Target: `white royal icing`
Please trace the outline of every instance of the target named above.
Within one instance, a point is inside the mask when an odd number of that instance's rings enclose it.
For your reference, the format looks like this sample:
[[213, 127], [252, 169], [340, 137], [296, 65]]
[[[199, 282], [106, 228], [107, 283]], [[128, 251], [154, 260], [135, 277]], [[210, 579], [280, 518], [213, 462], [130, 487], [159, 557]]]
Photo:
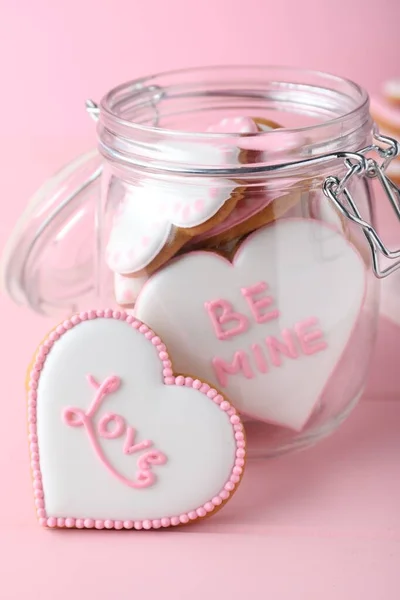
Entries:
[[[125, 274], [135, 273], [148, 266], [168, 242], [173, 242], [173, 227], [189, 230], [203, 224], [216, 215], [238, 186], [234, 181], [228, 179], [222, 180], [213, 177], [203, 178], [188, 177], [184, 182], [180, 181], [156, 182], [152, 180], [145, 180], [140, 187], [131, 187], [114, 218], [107, 249], [106, 258], [108, 266], [116, 273]], [[233, 145], [205, 142], [201, 143], [168, 141], [168, 143], [159, 143], [155, 145], [155, 153], [173, 164], [194, 165], [198, 167], [229, 166], [238, 165], [241, 151]]]
[[137, 300], [134, 313], [156, 330], [168, 344], [175, 367], [180, 372], [196, 371], [198, 375], [228, 394], [237, 409], [254, 417], [299, 430], [305, 425], [324, 390], [352, 335], [363, 304], [366, 282], [365, 267], [358, 253], [340, 233], [314, 220], [287, 219], [265, 227], [255, 232], [240, 246], [232, 264], [213, 252], [191, 252], [176, 259], [148, 280]]
[[204, 141], [193, 142], [173, 141], [169, 140], [168, 142], [156, 144], [156, 149], [159, 154], [165, 156], [166, 160], [172, 163], [177, 164], [181, 163], [186, 165], [207, 166], [220, 166], [229, 165], [234, 166], [239, 163], [240, 155], [240, 149], [233, 144], [228, 144], [227, 140], [223, 145], [217, 140], [213, 142], [208, 140]]
[[129, 277], [115, 273], [114, 276], [114, 293], [115, 299], [119, 305], [130, 305], [134, 303], [148, 278], [146, 277]]
[[243, 116], [242, 117], [228, 117], [224, 118], [217, 123], [211, 125], [207, 128], [207, 132], [214, 133], [224, 133], [228, 134], [237, 133], [246, 134], [257, 133], [259, 130], [255, 122], [252, 118]]
[[[327, 197], [323, 196], [320, 190], [316, 191], [314, 190], [308, 193], [307, 206], [311, 217], [318, 220], [342, 233], [345, 231], [344, 222], [335, 206], [331, 202], [327, 201]], [[300, 211], [302, 208], [300, 203], [300, 205]]]
[[115, 216], [106, 251], [107, 264], [113, 271], [122, 274], [128, 274], [137, 272], [149, 265], [168, 242], [173, 243], [174, 227], [189, 230], [204, 223], [213, 217], [222, 207], [237, 186], [234, 182], [224, 181], [223, 185], [215, 179], [208, 178], [204, 180], [191, 179], [185, 184], [174, 183], [164, 187], [145, 182], [143, 186], [136, 188], [128, 195]]
[[[163, 383], [162, 364], [155, 346], [126, 322], [115, 319], [97, 318], [79, 324], [63, 334], [50, 350], [40, 376], [37, 392], [37, 433], [46, 513], [48, 517], [128, 520], [133, 519], [156, 519], [184, 513], [210, 500], [223, 488], [231, 473], [235, 460], [236, 449], [233, 428], [226, 413], [204, 394], [191, 387], [168, 386]], [[166, 463], [152, 465], [156, 483], [141, 489], [133, 489], [111, 475], [93, 451], [83, 426], [68, 426], [62, 416], [70, 405], [87, 412], [95, 392], [86, 379], [89, 373], [100, 384], [113, 374], [120, 379], [120, 387], [106, 398], [93, 418], [97, 439], [106, 458], [116, 471], [128, 479], [134, 477], [137, 454], [123, 454], [124, 438], [108, 439], [97, 436], [100, 421], [108, 412], [119, 415], [135, 430], [134, 443], [141, 443], [145, 439], [151, 440], [153, 448], [165, 455]]]

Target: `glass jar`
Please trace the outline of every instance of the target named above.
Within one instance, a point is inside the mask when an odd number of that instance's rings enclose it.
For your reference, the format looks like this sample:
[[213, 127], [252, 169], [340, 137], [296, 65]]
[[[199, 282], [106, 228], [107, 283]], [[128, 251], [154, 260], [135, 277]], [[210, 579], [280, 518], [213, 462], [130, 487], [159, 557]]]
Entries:
[[118, 304], [152, 327], [167, 345], [176, 372], [205, 380], [223, 391], [245, 418], [250, 456], [273, 455], [310, 444], [333, 431], [349, 413], [362, 394], [376, 335], [379, 290], [376, 257], [382, 249], [375, 234], [370, 178], [377, 174], [363, 149], [374, 150], [389, 160], [391, 154], [373, 144], [373, 128], [367, 94], [352, 82], [321, 73], [288, 68], [260, 67], [228, 67], [179, 71], [130, 82], [108, 92], [99, 106], [89, 104], [90, 113], [97, 119], [100, 156], [93, 152], [61, 172], [26, 213], [6, 252], [2, 278], [15, 300], [26, 302], [38, 312], [65, 315], [80, 309]]

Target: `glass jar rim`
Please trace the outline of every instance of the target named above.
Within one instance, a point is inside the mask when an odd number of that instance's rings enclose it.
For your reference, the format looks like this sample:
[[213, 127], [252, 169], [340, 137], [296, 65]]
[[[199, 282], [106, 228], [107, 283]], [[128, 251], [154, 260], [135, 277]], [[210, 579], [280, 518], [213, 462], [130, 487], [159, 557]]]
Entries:
[[[298, 76], [315, 76], [330, 81], [345, 85], [351, 90], [358, 94], [359, 98], [351, 109], [338, 116], [320, 123], [306, 126], [285, 128], [286, 131], [302, 133], [331, 126], [344, 118], [351, 117], [361, 110], [369, 108], [369, 95], [363, 87], [350, 79], [319, 70], [283, 65], [215, 65], [171, 70], [128, 81], [114, 87], [103, 96], [100, 103], [101, 111], [108, 117], [115, 121], [115, 123], [138, 131], [151, 131], [155, 129], [161, 134], [174, 136], [175, 135], [191, 137], [195, 136], [200, 138], [213, 137], [225, 137], [226, 133], [213, 132], [189, 131], [144, 125], [124, 118], [115, 111], [115, 107], [133, 93], [138, 93], [144, 86], [155, 82], [155, 88], [159, 79], [185, 75], [191, 73], [192, 75], [220, 71], [233, 72], [240, 68], [252, 73], [261, 72], [267, 73], [277, 70]], [[246, 134], [250, 136], [260, 136], [280, 134], [279, 128], [267, 131]]]
[[[110, 90], [101, 101], [98, 128], [100, 152], [116, 169], [130, 167], [156, 172], [208, 175], [212, 174], [233, 176], [278, 169], [280, 165], [291, 166], [311, 157], [320, 156], [339, 151], [359, 149], [371, 133], [372, 121], [369, 111], [369, 98], [367, 92], [353, 81], [319, 71], [286, 66], [227, 66], [199, 67], [170, 71], [124, 83]], [[255, 133], [217, 133], [206, 130], [184, 131], [179, 126], [165, 127], [165, 121], [193, 123], [195, 119], [222, 110], [242, 114], [244, 109], [253, 113], [260, 112], [259, 117], [270, 119], [271, 112], [289, 115], [285, 120], [295, 117], [314, 120], [311, 125], [297, 127], [285, 126]], [[231, 162], [211, 159], [213, 152], [228, 156], [238, 148], [248, 150], [243, 160]]]

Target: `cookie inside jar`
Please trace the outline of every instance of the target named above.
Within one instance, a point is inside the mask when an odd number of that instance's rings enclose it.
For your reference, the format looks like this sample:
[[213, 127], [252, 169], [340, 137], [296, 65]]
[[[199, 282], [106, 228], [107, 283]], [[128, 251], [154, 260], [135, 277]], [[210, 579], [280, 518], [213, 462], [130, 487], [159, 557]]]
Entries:
[[[251, 183], [241, 175], [234, 178], [205, 176], [196, 178], [160, 180], [144, 179], [137, 187], [122, 182], [119, 193], [120, 198], [114, 212], [105, 254], [107, 264], [114, 275], [114, 296], [118, 304], [132, 308], [141, 290], [148, 278], [177, 257], [194, 250], [206, 250], [218, 252], [225, 257], [233, 256], [235, 250], [247, 235], [287, 214], [293, 216], [304, 191], [304, 184], [290, 179], [258, 184]], [[248, 162], [250, 154], [255, 160], [263, 153], [260, 149], [242, 148], [239, 140], [237, 146], [215, 147], [211, 141], [199, 151], [195, 144], [173, 144], [168, 147], [169, 154], [180, 159], [205, 160], [217, 166], [229, 165], [234, 167]], [[270, 120], [240, 116], [225, 118], [207, 128], [208, 133], [226, 134], [244, 137], [248, 134], [277, 129], [281, 126]]]
[[[103, 199], [104, 227], [104, 261], [113, 280], [113, 302], [144, 323], [166, 342], [175, 372], [202, 379], [226, 395], [245, 421], [250, 455], [271, 454], [307, 444], [330, 431], [355, 406], [363, 387], [374, 336], [377, 283], [370, 278], [371, 256], [366, 238], [327, 198], [322, 189], [329, 173], [338, 173], [344, 166], [315, 159], [340, 143], [324, 125], [338, 118], [338, 99], [344, 100], [341, 84], [322, 110], [318, 91], [310, 81], [305, 88], [269, 82], [263, 97], [225, 81], [201, 96], [195, 83], [181, 92], [177, 88], [164, 94], [154, 89], [155, 112], [138, 109], [136, 139], [125, 148], [135, 165], [126, 169], [111, 167], [106, 189], [117, 188], [117, 193], [108, 191]], [[368, 214], [371, 200], [369, 188], [354, 180], [348, 188]]]

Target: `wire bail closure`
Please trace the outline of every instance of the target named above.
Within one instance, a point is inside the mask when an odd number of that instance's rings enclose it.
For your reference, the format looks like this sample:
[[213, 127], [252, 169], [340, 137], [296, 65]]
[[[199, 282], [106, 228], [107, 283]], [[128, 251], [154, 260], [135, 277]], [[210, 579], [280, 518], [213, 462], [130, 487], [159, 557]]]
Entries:
[[[400, 190], [388, 176], [384, 173], [391, 161], [400, 154], [400, 144], [393, 138], [380, 134], [375, 126], [373, 133], [374, 143], [356, 152], [337, 152], [296, 162], [296, 166], [304, 166], [322, 163], [334, 159], [343, 159], [348, 170], [342, 179], [332, 176], [326, 178], [323, 185], [323, 191], [325, 195], [334, 205], [342, 215], [361, 228], [369, 244], [371, 250], [373, 270], [377, 278], [382, 279], [400, 268], [400, 249], [391, 251], [385, 244], [372, 224], [364, 220], [348, 187], [349, 181], [355, 177], [377, 179], [385, 192], [398, 219], [400, 220]], [[99, 121], [100, 111], [100, 106], [94, 101], [89, 98], [86, 102], [86, 111], [95, 122]], [[380, 267], [380, 255], [394, 262], [385, 268]], [[267, 167], [266, 171], [273, 171], [279, 168], [283, 170], [291, 167], [294, 163], [289, 163], [282, 166]], [[380, 162], [367, 155], [374, 152], [380, 157]], [[264, 171], [263, 167], [256, 171]]]
[[[386, 277], [400, 268], [400, 249], [391, 251], [384, 242], [372, 224], [364, 220], [348, 187], [349, 181], [356, 176], [360, 178], [367, 177], [371, 179], [377, 179], [385, 192], [398, 219], [400, 220], [400, 190], [386, 174], [385, 170], [393, 159], [400, 154], [400, 144], [391, 137], [380, 135], [376, 128], [373, 135], [375, 143], [349, 156], [344, 156], [344, 161], [347, 168], [347, 172], [342, 179], [333, 176], [327, 177], [323, 185], [324, 194], [335, 206], [341, 214], [361, 228], [369, 244], [371, 250], [373, 269], [377, 278], [381, 279]], [[387, 259], [394, 262], [385, 268], [381, 268], [380, 261], [380, 254]], [[373, 152], [377, 153], [382, 161], [376, 160], [366, 155]]]

